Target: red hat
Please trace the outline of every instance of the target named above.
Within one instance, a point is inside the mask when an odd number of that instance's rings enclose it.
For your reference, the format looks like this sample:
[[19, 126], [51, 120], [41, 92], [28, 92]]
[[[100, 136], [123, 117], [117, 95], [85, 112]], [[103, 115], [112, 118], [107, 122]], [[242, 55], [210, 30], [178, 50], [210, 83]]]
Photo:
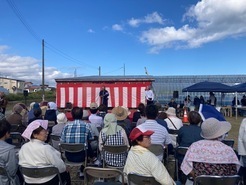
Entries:
[[129, 137], [131, 141], [135, 140], [137, 138], [142, 135], [143, 136], [151, 136], [154, 132], [155, 131], [145, 129], [142, 125], [138, 125], [140, 126], [135, 127], [131, 132]]

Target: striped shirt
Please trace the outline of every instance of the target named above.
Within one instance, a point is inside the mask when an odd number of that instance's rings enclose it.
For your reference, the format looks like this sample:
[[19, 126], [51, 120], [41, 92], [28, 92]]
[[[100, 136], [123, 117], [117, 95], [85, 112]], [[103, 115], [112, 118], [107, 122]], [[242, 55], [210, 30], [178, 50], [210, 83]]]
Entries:
[[156, 144], [162, 144], [163, 146], [166, 145], [170, 144], [172, 142], [170, 137], [168, 133], [166, 128], [159, 124], [158, 124], [156, 120], [147, 119], [144, 123], [141, 124], [145, 129], [154, 131], [154, 134], [151, 135], [151, 143]]
[[68, 122], [64, 128], [61, 135], [61, 142], [68, 143], [87, 143], [87, 139], [92, 140], [93, 138], [90, 131], [89, 126], [81, 120], [76, 120], [72, 122]]

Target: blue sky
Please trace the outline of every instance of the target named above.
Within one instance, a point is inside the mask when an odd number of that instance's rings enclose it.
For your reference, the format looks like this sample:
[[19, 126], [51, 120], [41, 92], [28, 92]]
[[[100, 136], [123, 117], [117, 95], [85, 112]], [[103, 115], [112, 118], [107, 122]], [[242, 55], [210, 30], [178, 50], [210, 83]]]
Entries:
[[41, 40], [45, 40], [45, 83], [55, 85], [54, 78], [73, 77], [76, 69], [76, 76], [99, 75], [99, 65], [101, 69], [101, 75], [145, 75], [145, 66], [149, 75], [194, 75], [245, 74], [246, 44], [246, 0], [153, 0], [71, 0], [0, 0], [0, 76], [30, 81], [41, 85], [42, 55]]

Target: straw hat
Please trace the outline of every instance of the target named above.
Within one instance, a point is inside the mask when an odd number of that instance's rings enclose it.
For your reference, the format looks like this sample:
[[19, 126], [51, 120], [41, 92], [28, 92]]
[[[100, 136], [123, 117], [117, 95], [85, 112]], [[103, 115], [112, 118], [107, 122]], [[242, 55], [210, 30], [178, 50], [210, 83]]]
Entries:
[[169, 107], [166, 111], [166, 113], [167, 115], [176, 116], [176, 109], [172, 107]]
[[97, 103], [93, 102], [90, 104], [90, 109], [97, 109], [98, 107]]
[[231, 128], [231, 124], [228, 122], [224, 121], [220, 121], [214, 118], [208, 118], [203, 122], [201, 126], [201, 130], [202, 130], [200, 135], [204, 138], [207, 139], [215, 139], [223, 135], [228, 132]]
[[117, 120], [121, 120], [119, 121], [124, 120], [126, 119], [128, 115], [128, 111], [124, 108], [121, 106], [117, 106], [119, 107], [115, 107], [112, 109], [112, 113], [116, 115]]

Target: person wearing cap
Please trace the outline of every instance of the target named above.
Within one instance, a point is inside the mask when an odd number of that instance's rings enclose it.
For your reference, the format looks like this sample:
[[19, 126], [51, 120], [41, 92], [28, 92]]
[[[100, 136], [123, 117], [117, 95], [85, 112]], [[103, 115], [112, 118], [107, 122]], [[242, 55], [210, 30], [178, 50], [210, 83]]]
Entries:
[[[189, 148], [185, 156], [181, 165], [181, 169], [185, 175], [190, 175], [193, 179], [200, 175], [214, 175], [223, 176], [236, 175], [240, 165], [239, 161], [232, 147], [229, 146], [221, 142], [225, 134], [229, 132], [231, 128], [231, 123], [224, 121], [220, 121], [214, 118], [208, 118], [202, 123], [201, 128], [201, 135], [204, 139], [193, 143]], [[194, 183], [187, 179], [187, 184], [192, 184]]]
[[[48, 120], [35, 120], [29, 124], [21, 136], [29, 140], [29, 142], [25, 143], [21, 148], [19, 152], [19, 165], [25, 167], [33, 167], [31, 166], [39, 167], [43, 167], [47, 166], [52, 165], [56, 166], [60, 172], [63, 183], [71, 184], [70, 175], [66, 170], [66, 166], [61, 157], [61, 153], [54, 148], [50, 145], [45, 143], [47, 139], [48, 135]], [[35, 178], [24, 176], [24, 179], [27, 185], [30, 184], [34, 184], [38, 182], [40, 184], [48, 184], [57, 185], [59, 184], [59, 180], [57, 175], [54, 175], [46, 177]]]
[[0, 184], [3, 185], [7, 185], [11, 184], [12, 185], [18, 185], [20, 184], [19, 179], [17, 175], [18, 167], [18, 159], [16, 155], [15, 146], [8, 143], [6, 141], [10, 136], [10, 132], [11, 126], [6, 119], [2, 119], [4, 120], [0, 120], [0, 166], [5, 168], [8, 174], [11, 178], [12, 179], [8, 179], [7, 176], [1, 175], [0, 176]]
[[[123, 171], [127, 175], [130, 173], [136, 173], [140, 175], [154, 177], [156, 181], [157, 181], [162, 185], [174, 185], [175, 183], [169, 174], [167, 170], [161, 161], [153, 153], [148, 150], [148, 146], [149, 148], [151, 144], [151, 137], [154, 133], [154, 131], [146, 129], [143, 125], [144, 124], [141, 124], [133, 129], [131, 132], [129, 137], [131, 141], [132, 145], [132, 146], [128, 154], [125, 166]], [[127, 176], [126, 179], [127, 181]]]
[[[153, 130], [155, 134], [151, 135], [151, 140], [153, 144], [160, 144], [164, 147], [167, 147], [170, 143], [171, 145], [171, 139], [167, 131], [167, 129], [158, 123], [157, 123], [156, 119], [158, 114], [158, 108], [156, 105], [152, 104], [151, 105], [147, 105], [146, 109], [146, 113], [147, 119], [144, 123], [140, 124], [147, 130]], [[163, 155], [161, 155], [157, 157], [161, 160], [163, 159]]]
[[238, 153], [240, 157], [240, 161], [242, 166], [241, 165], [240, 173], [241, 173], [243, 178], [243, 182], [246, 183], [246, 118], [244, 118], [241, 123], [240, 126], [238, 138]]
[[112, 109], [112, 113], [115, 114], [115, 115], [117, 119], [117, 124], [122, 127], [125, 131], [127, 135], [128, 136], [129, 136], [131, 129], [131, 122], [129, 118], [128, 117], [130, 114], [131, 113], [127, 110], [129, 109], [122, 106], [117, 106]]
[[90, 108], [91, 116], [90, 114], [89, 119], [90, 123], [97, 125], [95, 126], [101, 128], [103, 127], [103, 118], [97, 115], [98, 110], [98, 106], [97, 103], [93, 102], [90, 104]]
[[[99, 151], [102, 151], [103, 146], [106, 145], [127, 145], [129, 148], [129, 144], [128, 139], [126, 133], [122, 127], [117, 124], [117, 119], [114, 113], [107, 113], [104, 118], [104, 127], [101, 131], [99, 135]], [[104, 159], [107, 165], [117, 167], [124, 167], [127, 154], [127, 153], [116, 154], [110, 153], [105, 151], [105, 159]]]
[[[182, 120], [177, 117], [176, 114], [176, 109], [172, 107], [170, 107], [166, 110], [167, 118], [165, 120], [167, 124], [169, 130], [179, 130], [183, 125]], [[176, 141], [177, 135], [171, 134], [169, 134], [172, 140], [172, 146], [175, 147], [176, 147], [177, 142], [176, 144]]]

